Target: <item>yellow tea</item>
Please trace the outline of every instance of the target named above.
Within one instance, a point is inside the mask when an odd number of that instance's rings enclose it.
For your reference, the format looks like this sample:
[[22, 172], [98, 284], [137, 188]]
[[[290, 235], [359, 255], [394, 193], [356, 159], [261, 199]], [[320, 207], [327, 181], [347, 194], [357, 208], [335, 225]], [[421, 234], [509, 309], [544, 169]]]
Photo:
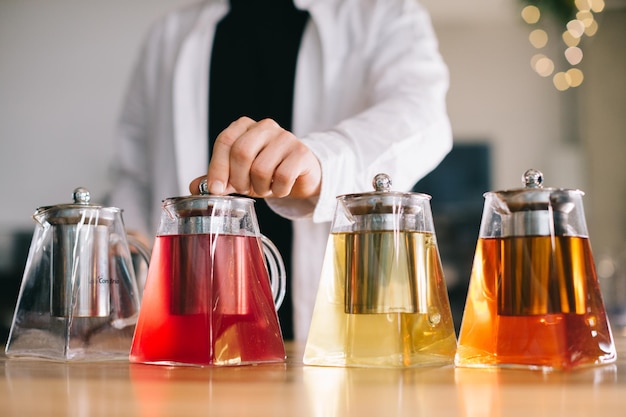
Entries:
[[432, 233], [384, 230], [363, 232], [333, 233], [329, 237], [323, 269], [310, 331], [303, 362], [310, 365], [402, 367], [452, 363], [456, 347], [456, 339], [440, 260], [435, 238]]

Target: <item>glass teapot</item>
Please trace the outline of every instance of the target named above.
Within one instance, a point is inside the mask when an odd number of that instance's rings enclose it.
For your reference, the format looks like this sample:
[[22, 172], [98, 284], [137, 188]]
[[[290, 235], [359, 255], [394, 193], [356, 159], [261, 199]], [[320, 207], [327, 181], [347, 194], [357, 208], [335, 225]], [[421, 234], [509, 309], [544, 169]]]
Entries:
[[609, 363], [615, 361], [616, 353], [597, 278], [582, 203], [583, 191], [555, 188], [543, 188], [543, 174], [531, 168], [522, 176], [524, 188], [484, 193], [485, 203], [455, 361], [458, 366], [480, 367], [495, 366], [550, 370]]
[[260, 233], [252, 199], [238, 196], [209, 196], [204, 182], [200, 185], [201, 195], [170, 198], [163, 200], [161, 218], [146, 282], [143, 301], [130, 355], [130, 362], [178, 365], [236, 365], [285, 361], [284, 345], [276, 311], [280, 306], [285, 293], [285, 269], [279, 252], [272, 242]]
[[455, 332], [432, 220], [429, 195], [391, 191], [391, 179], [385, 174], [378, 174], [374, 179], [374, 192], [339, 196], [324, 261], [319, 287], [304, 355], [304, 363], [310, 365], [380, 367], [405, 367], [452, 363], [456, 346]]
[[8, 357], [36, 357], [62, 361], [87, 360], [127, 359], [140, 305], [140, 291], [130, 252], [132, 246], [148, 263], [149, 251], [140, 242], [126, 235], [120, 209], [91, 204], [89, 190], [77, 187], [73, 194], [73, 203], [38, 208], [33, 216], [36, 223], [8, 340], [5, 351]]

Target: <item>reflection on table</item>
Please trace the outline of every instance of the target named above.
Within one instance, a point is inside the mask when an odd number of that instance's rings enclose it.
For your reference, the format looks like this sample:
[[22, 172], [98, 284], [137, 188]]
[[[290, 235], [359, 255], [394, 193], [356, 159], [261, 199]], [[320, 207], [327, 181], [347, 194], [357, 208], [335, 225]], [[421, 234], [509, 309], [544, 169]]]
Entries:
[[481, 416], [495, 417], [513, 415], [542, 416], [564, 415], [571, 416], [622, 416], [626, 402], [626, 336], [617, 334], [618, 362], [612, 365], [567, 372], [546, 373], [531, 371], [457, 368], [452, 366], [398, 369], [308, 367], [301, 364], [303, 345], [289, 343], [287, 363], [253, 366], [208, 368], [130, 364], [126, 362], [66, 363], [0, 358], [0, 408], [3, 416], [49, 415], [54, 416], [194, 416], [198, 415], [261, 416], [432, 416], [449, 415], [470, 417]]

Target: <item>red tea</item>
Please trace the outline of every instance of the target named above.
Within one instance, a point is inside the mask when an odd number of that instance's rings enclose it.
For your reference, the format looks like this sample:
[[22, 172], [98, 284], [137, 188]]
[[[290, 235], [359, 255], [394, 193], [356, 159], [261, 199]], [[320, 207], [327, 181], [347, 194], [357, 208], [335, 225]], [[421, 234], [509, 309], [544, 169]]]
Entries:
[[259, 240], [253, 236], [198, 234], [157, 236], [144, 292], [144, 297], [130, 355], [130, 362], [208, 365], [234, 365], [265, 362], [279, 362], [285, 360], [285, 351], [263, 255]]
[[483, 238], [478, 241], [456, 358], [457, 365], [476, 366], [494, 365], [565, 369], [581, 365], [608, 363], [615, 359], [615, 351], [603, 304], [592, 257], [590, 244], [588, 238], [560, 236], [531, 236], [527, 237]]

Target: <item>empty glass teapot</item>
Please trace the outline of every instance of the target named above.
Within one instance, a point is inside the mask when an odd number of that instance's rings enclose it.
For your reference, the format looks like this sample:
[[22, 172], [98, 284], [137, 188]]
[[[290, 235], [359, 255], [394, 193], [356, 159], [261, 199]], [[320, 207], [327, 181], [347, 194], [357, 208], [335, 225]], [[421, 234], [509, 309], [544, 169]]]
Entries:
[[537, 170], [528, 170], [523, 176], [524, 188], [484, 193], [485, 203], [455, 361], [458, 366], [484, 367], [491, 366], [552, 370], [609, 363], [615, 361], [616, 353], [598, 282], [584, 215], [581, 191], [556, 188], [543, 188], [543, 175]]
[[62, 361], [122, 359], [127, 361], [140, 304], [140, 292], [130, 253], [129, 242], [148, 263], [150, 254], [142, 244], [126, 235], [120, 209], [91, 204], [88, 190], [78, 187], [73, 194], [73, 203], [38, 208], [33, 216], [36, 224], [5, 352], [10, 357], [36, 357]]
[[234, 196], [212, 196], [207, 194], [206, 183], [201, 184], [202, 195], [170, 198], [163, 201], [161, 218], [146, 282], [142, 307], [131, 350], [130, 361], [142, 363], [207, 366], [214, 365], [238, 365], [268, 362], [282, 362], [285, 358], [284, 345], [276, 311], [280, 306], [285, 293], [285, 270], [281, 256], [271, 241], [260, 234], [252, 199]]
[[339, 196], [326, 252], [310, 330], [304, 354], [304, 363], [310, 365], [379, 367], [408, 367], [452, 363], [456, 346], [455, 332], [430, 209], [430, 195], [390, 191], [391, 181], [387, 175], [379, 174], [374, 179], [375, 192]]

